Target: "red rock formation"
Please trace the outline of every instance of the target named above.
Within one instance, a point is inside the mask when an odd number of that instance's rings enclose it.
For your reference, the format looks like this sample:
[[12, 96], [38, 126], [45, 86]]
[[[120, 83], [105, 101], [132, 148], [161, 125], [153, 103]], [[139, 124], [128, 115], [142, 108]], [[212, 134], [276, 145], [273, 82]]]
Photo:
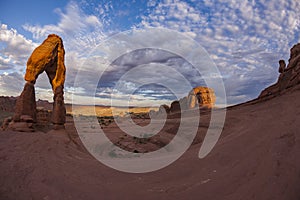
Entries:
[[7, 97], [1, 96], [0, 99], [0, 111], [10, 112], [14, 112], [15, 108], [15, 106], [17, 98], [15, 97]]
[[35, 49], [30, 57], [27, 62], [27, 66], [26, 70], [25, 79], [26, 81], [34, 83], [40, 74], [45, 71], [46, 72], [53, 90], [54, 92], [57, 87], [64, 85], [65, 78], [65, 74], [64, 55], [65, 53], [62, 39], [58, 36], [52, 33], [42, 44]]
[[59, 129], [64, 128], [65, 119], [66, 113], [66, 111], [64, 103], [63, 90], [63, 86], [58, 86], [54, 92], [54, 96], [53, 99], [54, 101], [53, 106], [52, 121], [54, 125], [54, 129]]
[[152, 118], [157, 118], [163, 116], [165, 114], [166, 114], [170, 113], [170, 109], [168, 105], [164, 104], [165, 105], [161, 105], [158, 110], [158, 111], [151, 110], [149, 113], [149, 116]]
[[278, 95], [285, 91], [285, 90], [294, 86], [300, 84], [300, 43], [298, 44], [293, 46], [290, 52], [290, 56], [289, 63], [287, 67], [286, 66], [285, 62], [282, 60], [279, 61], [279, 70], [280, 75], [277, 82], [269, 87], [262, 91], [258, 98], [260, 99], [273, 97]]
[[[27, 82], [21, 95], [18, 99], [16, 105], [15, 114], [11, 123], [9, 127], [14, 130], [23, 131], [32, 131], [27, 129], [32, 127], [32, 122], [36, 122], [36, 105], [34, 87], [36, 80], [41, 73], [45, 71], [46, 72], [53, 90], [54, 95], [53, 112], [52, 117], [52, 121], [54, 125], [54, 129], [59, 129], [64, 128], [65, 119], [66, 111], [64, 103], [63, 92], [65, 78], [65, 74], [64, 55], [65, 53], [62, 40], [58, 35], [51, 34], [42, 44], [35, 49], [29, 59], [28, 59], [25, 77], [24, 77]], [[27, 116], [27, 121], [22, 120], [22, 116]], [[29, 117], [32, 120], [28, 120]], [[28, 128], [26, 125], [27, 122]]]
[[283, 73], [286, 67], [286, 64], [284, 60], [280, 60], [279, 63], [279, 67], [278, 71], [279, 73]]
[[188, 110], [189, 109], [188, 104], [188, 96], [186, 97], [184, 97], [179, 100], [180, 108], [183, 110]]
[[159, 110], [160, 110], [164, 109], [166, 112], [167, 113], [171, 112], [170, 111], [170, 107], [168, 105], [164, 104], [160, 106]]
[[206, 87], [199, 86], [194, 88], [189, 92], [188, 96], [181, 98], [178, 102], [178, 100], [172, 102], [170, 108], [166, 109], [165, 105], [164, 107], [168, 114], [169, 113], [174, 113], [182, 111], [180, 110], [185, 110], [199, 108], [212, 108], [215, 104], [216, 98], [213, 89]]
[[180, 103], [177, 99], [175, 102], [174, 100], [171, 104], [170, 109], [170, 113], [174, 113], [180, 111], [181, 110], [180, 105]]
[[198, 86], [200, 87], [195, 87], [189, 94], [187, 98], [188, 98], [188, 108], [190, 109], [198, 107], [196, 106], [203, 107], [212, 108], [215, 104], [216, 98], [213, 89], [206, 87]]
[[15, 122], [19, 122], [22, 115], [24, 115], [31, 116], [33, 122], [36, 122], [36, 109], [35, 92], [34, 85], [31, 83], [27, 82], [25, 85], [23, 90], [21, 94], [17, 100], [15, 109], [15, 113], [13, 117], [13, 119]]

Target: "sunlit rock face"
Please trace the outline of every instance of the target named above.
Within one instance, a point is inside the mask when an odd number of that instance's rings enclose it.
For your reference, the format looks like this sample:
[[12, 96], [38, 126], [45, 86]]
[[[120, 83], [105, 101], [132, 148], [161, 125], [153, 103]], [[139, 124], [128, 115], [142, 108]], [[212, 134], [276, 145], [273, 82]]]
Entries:
[[53, 91], [55, 91], [57, 87], [64, 85], [65, 79], [65, 71], [66, 71], [64, 63], [64, 57], [65, 53], [62, 40], [60, 37], [52, 33], [42, 44], [35, 49], [29, 58], [27, 62], [27, 66], [26, 70], [25, 79], [26, 81], [35, 83], [36, 80], [39, 75], [40, 74], [45, 71], [47, 73], [51, 86], [52, 84]]
[[64, 58], [65, 52], [62, 39], [58, 35], [51, 34], [42, 44], [35, 49], [29, 58], [27, 64], [26, 73], [24, 79], [27, 81], [21, 94], [16, 103], [15, 113], [10, 128], [14, 130], [25, 131], [33, 131], [32, 127], [32, 123], [36, 122], [36, 106], [34, 85], [40, 73], [46, 72], [54, 94], [53, 101], [54, 99], [52, 117], [53, 129], [59, 129], [64, 128], [65, 119], [66, 113], [64, 102], [63, 91], [65, 79], [65, 71]]
[[279, 70], [278, 70], [280, 74], [277, 82], [273, 85], [263, 90], [259, 96], [260, 99], [268, 97], [276, 96], [283, 92], [287, 89], [297, 85], [300, 84], [300, 42], [292, 47], [290, 51], [290, 56], [289, 63], [286, 67], [285, 61], [280, 59], [279, 64]]
[[216, 99], [216, 97], [213, 89], [206, 87], [198, 86], [200, 87], [196, 87], [191, 91], [190, 92], [187, 97], [188, 104], [188, 108], [190, 109], [198, 107], [196, 106], [203, 107], [211, 108], [215, 105]]
[[188, 95], [182, 98], [178, 101], [178, 100], [172, 102], [169, 109], [165, 109], [169, 111], [166, 113], [174, 113], [186, 110], [198, 108], [210, 108], [214, 107], [216, 101], [216, 97], [213, 89], [206, 87], [199, 86], [194, 88], [188, 93]]

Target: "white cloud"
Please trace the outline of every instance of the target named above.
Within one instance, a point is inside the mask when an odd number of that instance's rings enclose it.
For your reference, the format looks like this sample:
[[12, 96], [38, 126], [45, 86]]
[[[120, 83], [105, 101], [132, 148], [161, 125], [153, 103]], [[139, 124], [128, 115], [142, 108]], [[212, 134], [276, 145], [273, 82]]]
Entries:
[[[294, 43], [300, 42], [299, 37], [300, 2], [296, 0], [279, 1], [273, 0], [267, 1], [261, 0], [253, 1], [221, 0], [199, 1], [164, 0], [159, 2], [153, 1], [147, 1], [148, 9], [147, 14], [141, 17], [141, 22], [132, 26], [142, 28], [151, 26], [158, 27], [163, 27], [179, 31], [200, 43], [208, 52], [219, 68], [223, 77], [230, 103], [236, 103], [256, 97], [261, 90], [276, 80], [278, 65], [277, 60], [283, 59], [287, 61], [290, 49]], [[66, 51], [67, 78], [66, 83], [66, 96], [75, 91], [73, 85], [77, 70], [84, 60], [83, 56], [111, 34], [109, 27], [114, 25], [114, 9], [112, 1], [93, 6], [97, 13], [86, 14], [80, 5], [72, 1], [67, 6], [65, 10], [57, 9], [56, 11], [60, 18], [58, 23], [41, 26], [29, 24], [24, 25], [25, 29], [33, 34], [35, 40], [39, 43], [51, 33], [56, 33], [63, 38]], [[25, 69], [26, 60], [36, 44], [19, 34], [13, 29], [8, 29], [6, 25], [1, 25], [0, 40], [1, 53], [0, 58], [0, 73], [11, 75], [10, 69], [15, 70], [16, 66], [21, 66]], [[176, 36], [157, 33], [156, 34], [135, 38], [135, 45], [141, 43], [152, 43], [159, 42], [167, 48], [176, 43]], [[96, 73], [89, 72], [83, 78], [84, 88], [80, 88], [80, 92], [92, 92], [88, 79], [96, 78]], [[103, 51], [107, 52], [112, 57], [120, 54], [122, 48], [121, 44], [117, 47], [105, 46]], [[95, 66], [101, 68], [105, 65], [96, 59], [85, 62], [87, 70]], [[38, 89], [47, 91], [47, 85], [39, 85]], [[117, 71], [121, 74], [123, 69], [118, 68]], [[181, 51], [191, 51], [187, 47]], [[176, 61], [169, 60], [166, 65]], [[177, 65], [184, 69], [185, 65]], [[191, 76], [194, 80], [198, 77]]]
[[36, 46], [36, 44], [32, 42], [33, 41], [26, 39], [23, 35], [16, 33], [18, 32], [14, 29], [10, 28], [5, 24], [0, 24], [0, 70], [5, 69], [16, 70], [15, 68], [19, 69], [20, 66], [22, 66], [26, 65], [26, 62], [31, 52]]
[[[75, 92], [72, 88], [79, 67], [84, 61], [85, 56], [106, 37], [102, 30], [102, 22], [94, 15], [84, 13], [79, 4], [73, 1], [71, 1], [66, 7], [65, 11], [61, 9], [56, 9], [55, 11], [59, 16], [59, 21], [55, 24], [49, 24], [42, 26], [38, 25], [26, 24], [22, 27], [26, 30], [32, 33], [34, 39], [40, 43], [50, 34], [56, 34], [62, 37], [66, 51], [65, 57], [66, 71], [67, 74], [65, 83], [65, 87], [66, 101], [71, 100], [69, 93]], [[46, 75], [43, 72], [39, 77], [36, 84], [37, 98], [43, 98], [52, 101], [52, 93], [50, 84]], [[33, 49], [27, 47], [28, 55], [29, 56]], [[86, 84], [87, 92], [90, 85]], [[26, 62], [22, 69], [25, 70]], [[88, 80], [90, 77], [86, 77]]]
[[[144, 16], [140, 26], [147, 26], [164, 27], [180, 31], [193, 38], [201, 44], [209, 53], [219, 68], [225, 78], [225, 84], [231, 101], [238, 102], [242, 96], [248, 99], [256, 97], [261, 90], [273, 82], [277, 79], [278, 59], [288, 59], [289, 55], [289, 50], [293, 44], [299, 42], [299, 35], [300, 3], [296, 0], [278, 1], [274, 0], [266, 1], [261, 0], [253, 1], [243, 1], [231, 0], [221, 1], [217, 0], [200, 2], [200, 1], [189, 3], [178, 0], [163, 1], [156, 7], [152, 11], [149, 16]], [[260, 86], [255, 86], [256, 90], [249, 90], [249, 84], [253, 85], [257, 84], [256, 76], [260, 78], [259, 82]], [[236, 90], [240, 93], [236, 100], [233, 100]], [[158, 20], [160, 16], [164, 17], [164, 21]], [[236, 77], [250, 77], [246, 79], [241, 79]]]
[[56, 9], [56, 11], [60, 17], [60, 21], [56, 24], [47, 25], [43, 26], [26, 24], [22, 27], [26, 30], [32, 33], [34, 38], [37, 39], [45, 38], [48, 34], [52, 34], [52, 33], [64, 36], [74, 37], [75, 36], [79, 37], [84, 33], [90, 32], [95, 29], [101, 30], [102, 24], [96, 16], [92, 15], [87, 15], [81, 11], [77, 3], [71, 1], [66, 8], [66, 14], [60, 9]]
[[22, 75], [16, 72], [12, 72], [14, 73], [8, 73], [0, 74], [0, 94], [6, 96], [19, 96], [23, 88], [25, 82]]
[[86, 23], [92, 26], [96, 27], [100, 26], [100, 28], [102, 24], [101, 23], [97, 17], [92, 15], [88, 16], [87, 16], [85, 21], [88, 22]]
[[201, 16], [199, 11], [195, 9], [187, 3], [182, 1], [176, 1], [171, 0], [169, 1], [164, 1], [159, 3], [149, 15], [142, 17], [143, 21], [140, 24], [144, 26], [161, 27], [174, 29], [182, 32], [193, 38], [199, 33], [193, 31], [194, 27], [205, 19]]

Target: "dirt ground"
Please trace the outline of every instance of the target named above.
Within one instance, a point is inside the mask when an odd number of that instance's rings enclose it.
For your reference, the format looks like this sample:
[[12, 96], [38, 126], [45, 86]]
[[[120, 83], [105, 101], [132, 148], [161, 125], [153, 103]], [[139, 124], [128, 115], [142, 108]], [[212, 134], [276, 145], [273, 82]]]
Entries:
[[[25, 133], [4, 131], [0, 133], [0, 199], [7, 200], [19, 200], [40, 199], [44, 200], [77, 199], [93, 200], [104, 199], [204, 199], [225, 200], [247, 199], [266, 200], [295, 200], [300, 199], [300, 135], [299, 131], [300, 119], [300, 90], [296, 90], [266, 101], [250, 103], [228, 108], [225, 125], [220, 139], [212, 151], [203, 159], [197, 158], [206, 125], [199, 123], [199, 131], [194, 143], [182, 157], [172, 164], [160, 170], [148, 173], [137, 174], [120, 172], [104, 165], [91, 156], [85, 149], [78, 138], [72, 119], [68, 118], [65, 131], [58, 131]], [[130, 139], [124, 139], [123, 134], [113, 122], [102, 130], [116, 143], [135, 142]], [[178, 122], [176, 117], [169, 120], [162, 133], [171, 140], [175, 133]], [[153, 148], [164, 144], [147, 141], [126, 148], [129, 150]], [[147, 124], [147, 120], [141, 119], [136, 123]], [[208, 114], [202, 119], [209, 119]]]

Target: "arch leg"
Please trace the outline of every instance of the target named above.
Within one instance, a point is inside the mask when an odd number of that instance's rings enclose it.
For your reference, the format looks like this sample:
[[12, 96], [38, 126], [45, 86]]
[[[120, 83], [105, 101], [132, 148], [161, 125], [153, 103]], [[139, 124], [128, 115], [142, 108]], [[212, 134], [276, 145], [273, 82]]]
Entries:
[[64, 126], [66, 119], [66, 111], [65, 107], [63, 94], [64, 94], [63, 90], [63, 86], [61, 85], [62, 86], [57, 87], [54, 92], [53, 103], [53, 107], [52, 118], [53, 128], [57, 130], [58, 129], [62, 129], [66, 128]]
[[20, 121], [21, 116], [24, 115], [30, 116], [32, 118], [33, 122], [36, 122], [36, 108], [35, 91], [34, 84], [29, 82], [26, 82], [23, 90], [21, 94], [18, 98], [16, 104], [15, 111], [13, 119], [15, 121]]

